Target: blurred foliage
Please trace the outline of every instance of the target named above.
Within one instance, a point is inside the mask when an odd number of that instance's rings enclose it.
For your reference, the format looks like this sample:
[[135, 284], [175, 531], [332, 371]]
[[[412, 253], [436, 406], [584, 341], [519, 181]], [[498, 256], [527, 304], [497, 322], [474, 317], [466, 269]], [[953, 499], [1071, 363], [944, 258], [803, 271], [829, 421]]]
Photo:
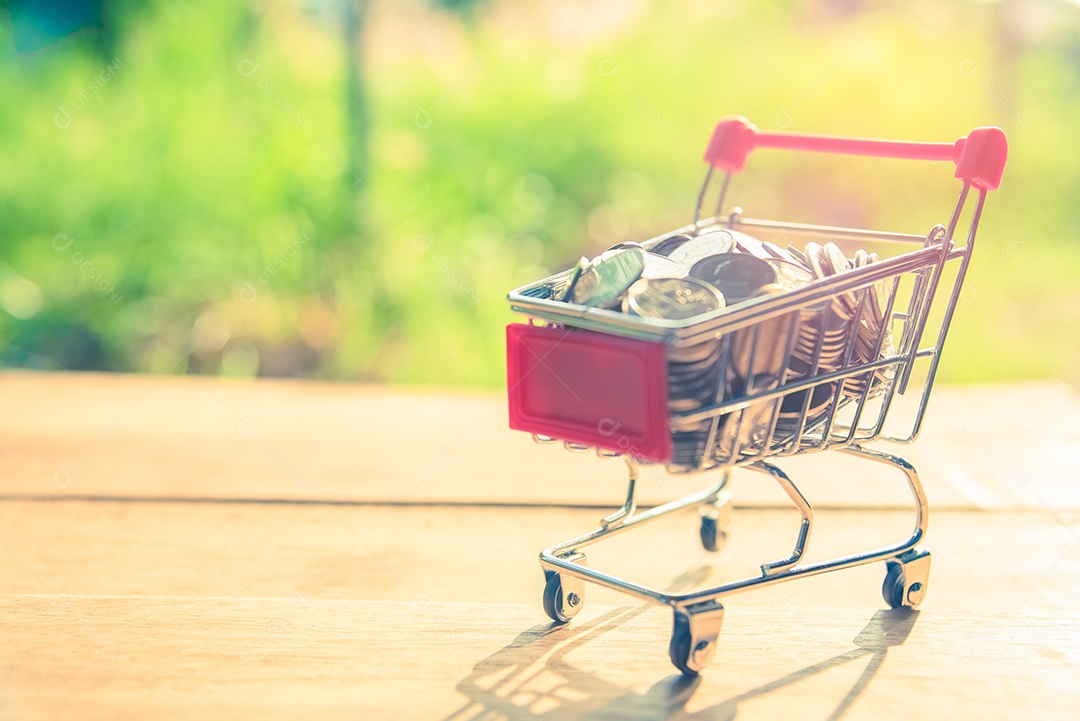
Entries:
[[[1080, 381], [1080, 247], [1077, 242], [1080, 151], [1071, 136], [1080, 113], [1080, 7], [1059, 2], [775, 3], [473, 3], [369, 2], [363, 28], [370, 167], [357, 175], [348, 170], [347, 52], [339, 3], [108, 2], [105, 31], [85, 30], [25, 56], [15, 49], [10, 22], [0, 24], [0, 363], [11, 366], [238, 375], [282, 375], [497, 387], [502, 381], [506, 292], [624, 239], [643, 239], [688, 222], [703, 170], [699, 157], [714, 122], [725, 114], [745, 114], [763, 128], [950, 141], [978, 125], [1000, 124], [1010, 136], [1011, 156], [1004, 184], [989, 200], [964, 302], [957, 314], [941, 374], [952, 382], [1052, 375]], [[958, 188], [949, 166], [758, 154], [730, 196], [754, 217], [833, 222], [920, 233], [946, 218]]]

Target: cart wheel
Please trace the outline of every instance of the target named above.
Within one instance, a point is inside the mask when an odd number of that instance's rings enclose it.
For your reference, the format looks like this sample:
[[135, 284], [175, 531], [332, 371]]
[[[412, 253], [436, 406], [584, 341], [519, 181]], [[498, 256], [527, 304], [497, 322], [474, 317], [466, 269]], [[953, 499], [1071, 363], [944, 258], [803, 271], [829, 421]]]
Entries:
[[716, 502], [708, 506], [703, 510], [699, 529], [700, 540], [704, 549], [711, 552], [716, 552], [724, 548], [731, 532], [733, 506], [731, 494], [725, 491], [721, 493]]
[[892, 560], [887, 562], [887, 572], [882, 588], [882, 594], [885, 601], [893, 609], [904, 607], [913, 609], [918, 607], [926, 596], [931, 558], [930, 552], [923, 549], [912, 549]]
[[669, 646], [669, 657], [673, 664], [686, 676], [695, 677], [709, 664], [716, 652], [724, 611], [723, 606], [713, 600], [690, 607], [675, 609], [672, 634]]
[[562, 577], [558, 572], [544, 571], [547, 579], [543, 595], [543, 607], [546, 614], [557, 623], [566, 623], [580, 611], [583, 605], [583, 584], [575, 584], [579, 588], [572, 590], [564, 591]]
[[882, 587], [882, 596], [886, 603], [893, 609], [899, 608], [903, 606], [905, 583], [903, 568], [900, 563], [892, 562], [887, 563], [887, 572]]
[[726, 544], [727, 536], [726, 532], [718, 532], [717, 524], [717, 519], [702, 515], [699, 529], [701, 542], [704, 549], [711, 552], [717, 552]]
[[676, 612], [673, 631], [669, 646], [669, 656], [672, 663], [686, 676], [696, 676], [700, 672], [690, 667], [692, 637], [688, 618]]

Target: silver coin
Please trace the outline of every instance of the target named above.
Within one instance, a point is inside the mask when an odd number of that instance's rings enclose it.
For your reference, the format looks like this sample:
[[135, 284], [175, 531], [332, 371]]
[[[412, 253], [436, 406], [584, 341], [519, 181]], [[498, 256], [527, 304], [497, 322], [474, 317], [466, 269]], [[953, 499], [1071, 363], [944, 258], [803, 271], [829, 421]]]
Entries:
[[638, 248], [623, 248], [607, 251], [595, 260], [583, 271], [571, 290], [570, 297], [571, 302], [587, 306], [600, 307], [607, 306], [618, 299], [624, 292], [640, 278], [645, 262], [644, 258], [645, 252]]
[[[786, 354], [789, 340], [798, 318], [795, 313], [787, 313], [758, 322], [754, 325], [735, 331], [733, 343], [732, 364], [740, 380], [765, 376], [773, 377], [778, 381], [788, 361]], [[757, 296], [774, 296], [784, 293], [784, 288], [776, 283], [759, 288]], [[763, 390], [760, 381], [755, 380], [756, 390]]]
[[731, 233], [725, 230], [715, 230], [704, 233], [681, 245], [670, 253], [669, 257], [674, 261], [682, 264], [688, 268], [692, 267], [698, 261], [713, 255], [729, 253], [734, 249], [734, 239]]
[[718, 384], [716, 378], [711, 375], [703, 377], [693, 384], [689, 383], [669, 382], [669, 401], [679, 401], [683, 409], [690, 404], [682, 401], [693, 401], [698, 407], [713, 402]]
[[658, 255], [669, 257], [672, 252], [677, 248], [691, 240], [691, 236], [683, 234], [677, 234], [668, 237], [661, 240], [652, 247], [650, 251]]
[[669, 410], [679, 412], [684, 412], [693, 411], [703, 407], [704, 402], [696, 399], [670, 399], [668, 403]]
[[804, 286], [814, 281], [814, 277], [812, 273], [797, 262], [775, 258], [771, 258], [766, 261], [773, 267], [776, 273], [776, 282], [787, 292]]
[[783, 398], [781, 410], [782, 415], [797, 414], [801, 412], [801, 405], [806, 401], [808, 394], [810, 398], [809, 406], [811, 413], [819, 412], [831, 402], [836, 388], [836, 382], [818, 384], [811, 389], [787, 394]]
[[686, 363], [669, 363], [669, 376], [681, 380], [696, 377], [702, 373], [713, 369], [719, 359], [719, 355], [715, 355], [698, 361]]
[[694, 264], [690, 272], [690, 277], [706, 282], [719, 290], [729, 304], [734, 304], [753, 297], [762, 286], [776, 283], [777, 275], [772, 265], [762, 259], [749, 255], [737, 253], [727, 253], [707, 257]]
[[695, 365], [684, 364], [681, 366], [669, 365], [669, 378], [680, 383], [686, 384], [705, 375], [714, 375], [719, 365], [718, 358], [707, 359]]
[[820, 279], [827, 277], [829, 274], [825, 268], [824, 253], [824, 249], [818, 244], [814, 242], [809, 242], [806, 246], [805, 254], [809, 262], [811, 270], [813, 271], [815, 278]]
[[687, 275], [688, 269], [683, 265], [661, 255], [648, 251], [645, 255], [645, 264], [641, 276], [643, 278], [655, 279], [664, 278], [681, 278]]
[[590, 265], [589, 260], [585, 257], [581, 257], [577, 264], [573, 268], [566, 284], [556, 299], [564, 302], [568, 302], [571, 294], [578, 280], [584, 271]]
[[846, 258], [838, 246], [832, 242], [828, 242], [823, 246], [824, 260], [825, 265], [830, 275], [837, 275], [851, 270], [852, 266], [851, 262]]
[[792, 257], [804, 267], [809, 270], [811, 269], [809, 260], [802, 250], [801, 251], [793, 246], [789, 245], [787, 250]]
[[740, 231], [730, 230], [737, 250], [762, 259], [770, 259], [774, 256], [765, 246], [761, 240]]
[[669, 363], [678, 366], [683, 364], [700, 362], [711, 359], [715, 360], [719, 357], [721, 350], [721, 344], [718, 338], [687, 346], [679, 347], [671, 345], [667, 346], [667, 358]]
[[[832, 253], [822, 246], [811, 241], [806, 247], [806, 254], [816, 279], [823, 279], [833, 275], [833, 266], [827, 256]], [[830, 309], [833, 314], [842, 321], [848, 321], [854, 317], [855, 299], [848, 293], [833, 296], [830, 305]], [[836, 252], [845, 263], [846, 261], [836, 247]], [[835, 244], [829, 244], [835, 248]]]
[[642, 279], [633, 284], [628, 291], [627, 304], [629, 311], [636, 315], [644, 317], [680, 320], [697, 316], [721, 309], [725, 306], [725, 300], [719, 291], [705, 283], [689, 278], [662, 278], [658, 279]]
[[[876, 281], [868, 286], [870, 312], [876, 325], [884, 322], [884, 316], [889, 295], [889, 284], [885, 281]], [[864, 267], [880, 260], [877, 254], [868, 254], [861, 249], [855, 253], [855, 268]]]
[[[826, 270], [831, 277], [851, 270], [853, 266], [840, 249], [835, 243], [830, 242], [823, 245], [823, 262]], [[858, 294], [849, 292], [838, 295], [837, 298], [844, 306], [845, 311], [852, 316], [858, 311], [859, 299]]]
[[773, 257], [785, 261], [798, 264], [800, 262], [797, 257], [785, 249], [769, 241], [764, 241], [762, 244], [763, 248]]

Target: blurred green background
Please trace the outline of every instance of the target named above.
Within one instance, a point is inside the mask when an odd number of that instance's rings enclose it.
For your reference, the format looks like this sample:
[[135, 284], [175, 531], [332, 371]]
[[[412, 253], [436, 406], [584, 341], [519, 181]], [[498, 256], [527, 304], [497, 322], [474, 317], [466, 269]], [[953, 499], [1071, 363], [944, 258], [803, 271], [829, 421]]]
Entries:
[[[688, 222], [704, 168], [699, 157], [717, 118], [742, 113], [763, 128], [950, 142], [978, 125], [1001, 125], [1009, 136], [1011, 156], [1003, 185], [989, 200], [963, 302], [954, 323], [941, 375], [952, 382], [1052, 376], [1080, 381], [1080, 267], [1077, 121], [1080, 117], [1080, 6], [1058, 1], [870, 3], [853, 0], [794, 3], [524, 0], [520, 2], [212, 2], [205, 0], [107, 3], [102, 24], [50, 42], [33, 35], [33, 12], [9, 0], [0, 15], [0, 365], [34, 368], [289, 376], [489, 387], [503, 384], [506, 292], [625, 239], [643, 239]], [[920, 233], [948, 217], [958, 186], [948, 165], [807, 158], [763, 151], [734, 183], [731, 198], [754, 217], [829, 222]]]

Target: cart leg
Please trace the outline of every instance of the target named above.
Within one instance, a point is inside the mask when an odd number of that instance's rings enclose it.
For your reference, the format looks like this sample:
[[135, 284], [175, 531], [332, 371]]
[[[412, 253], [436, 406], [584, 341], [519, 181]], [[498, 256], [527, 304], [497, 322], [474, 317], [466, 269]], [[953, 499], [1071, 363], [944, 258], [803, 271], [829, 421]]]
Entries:
[[725, 471], [721, 482], [716, 488], [715, 495], [705, 502], [702, 509], [699, 530], [701, 542], [705, 550], [712, 552], [717, 552], [725, 546], [732, 529], [733, 504], [732, 495], [727, 489], [730, 477], [730, 471]]
[[608, 530], [619, 526], [631, 519], [636, 509], [636, 485], [638, 473], [638, 464], [628, 456], [623, 456], [628, 469], [628, 485], [626, 498], [622, 507], [612, 514], [603, 518], [600, 523], [602, 530]]
[[805, 553], [813, 521], [813, 508], [787, 475], [780, 468], [763, 461], [755, 463], [752, 467], [765, 472], [772, 476], [786, 493], [799, 511], [802, 517], [800, 528], [792, 555], [785, 559], [764, 563], [761, 567], [762, 575], [766, 577], [789, 569], [798, 564]]
[[[583, 606], [585, 587], [585, 581], [581, 578], [544, 569], [546, 582], [543, 597], [543, 606], [546, 614], [554, 621], [558, 623], [565, 623], [578, 614]], [[585, 554], [580, 552], [572, 552], [559, 558], [582, 567], [588, 563]]]
[[928, 502], [917, 472], [911, 464], [905, 459], [895, 455], [860, 446], [855, 445], [840, 449], [842, 452], [862, 457], [897, 468], [903, 472], [915, 502], [916, 518], [915, 529], [902, 550], [906, 551], [915, 547], [925, 535], [928, 527]]
[[925, 536], [928, 526], [928, 502], [917, 473], [912, 465], [904, 459], [887, 453], [857, 446], [842, 449], [848, 453], [861, 456], [899, 468], [904, 473], [915, 502], [916, 510], [915, 528], [909, 540], [895, 558], [886, 562], [887, 572], [882, 588], [882, 596], [891, 608], [917, 608], [924, 600], [927, 590], [931, 559], [931, 552], [917, 545]]
[[724, 612], [723, 606], [714, 599], [704, 602], [675, 608], [672, 635], [669, 647], [669, 656], [673, 664], [687, 676], [696, 676], [706, 667], [716, 653]]

